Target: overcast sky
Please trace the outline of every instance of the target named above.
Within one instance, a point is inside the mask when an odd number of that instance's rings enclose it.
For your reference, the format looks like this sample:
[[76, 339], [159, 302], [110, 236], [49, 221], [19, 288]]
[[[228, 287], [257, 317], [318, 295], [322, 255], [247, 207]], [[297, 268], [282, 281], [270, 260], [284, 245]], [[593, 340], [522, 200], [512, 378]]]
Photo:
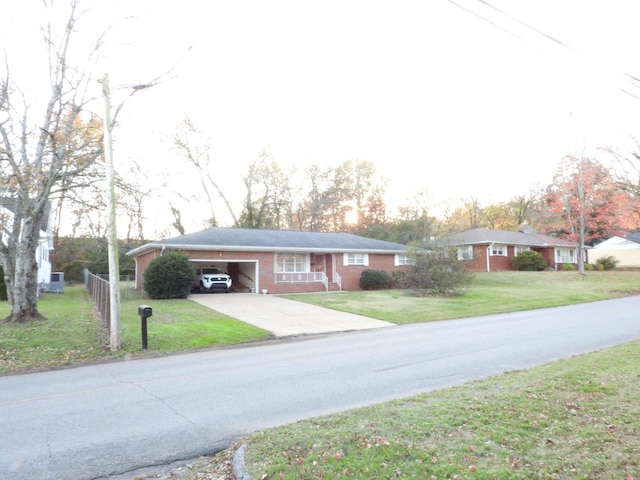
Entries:
[[[629, 135], [640, 135], [640, 100], [619, 91], [622, 87], [640, 98], [640, 88], [626, 82], [623, 72], [640, 78], [640, 30], [636, 26], [640, 6], [635, 0], [532, 0], [526, 1], [430, 0], [388, 1], [366, 0], [228, 0], [112, 0], [100, 2], [101, 20], [134, 17], [114, 27], [103, 67], [109, 71], [113, 85], [143, 83], [175, 65], [174, 79], [134, 97], [124, 109], [116, 136], [116, 153], [121, 161], [137, 157], [158, 174], [183, 163], [161, 140], [186, 115], [211, 138], [212, 151], [219, 164], [218, 177], [241, 191], [240, 174], [267, 147], [281, 165], [316, 163], [334, 166], [348, 159], [371, 160], [388, 180], [389, 204], [402, 203], [410, 194], [427, 189], [435, 203], [475, 197], [486, 203], [508, 200], [538, 182], [549, 183], [559, 159], [582, 149], [627, 143]], [[39, 9], [39, 1], [10, 0], [16, 4], [31, 3]]]

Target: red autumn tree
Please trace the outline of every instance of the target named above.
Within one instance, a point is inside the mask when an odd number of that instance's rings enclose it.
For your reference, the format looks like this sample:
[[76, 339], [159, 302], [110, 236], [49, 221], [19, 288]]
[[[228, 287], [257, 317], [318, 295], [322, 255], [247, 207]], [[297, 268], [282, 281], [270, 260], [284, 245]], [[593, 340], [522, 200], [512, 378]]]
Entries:
[[619, 189], [610, 172], [598, 160], [583, 157], [567, 156], [560, 162], [552, 184], [547, 187], [545, 194], [546, 211], [542, 215], [541, 221], [547, 234], [575, 241], [583, 240], [584, 244], [592, 244], [622, 233], [624, 207], [629, 205], [628, 195]]

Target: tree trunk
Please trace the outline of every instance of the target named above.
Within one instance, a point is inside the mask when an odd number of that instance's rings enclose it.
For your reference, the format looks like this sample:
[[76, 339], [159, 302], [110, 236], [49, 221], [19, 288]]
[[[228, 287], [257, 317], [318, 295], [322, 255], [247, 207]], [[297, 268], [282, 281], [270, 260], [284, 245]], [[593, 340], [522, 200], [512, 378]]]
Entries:
[[[8, 256], [5, 268], [5, 278], [9, 303], [11, 307], [10, 315], [5, 318], [5, 322], [22, 323], [34, 320], [41, 320], [46, 319], [37, 311], [38, 291], [38, 285], [37, 281], [38, 267], [36, 259], [36, 255], [39, 238], [39, 231], [34, 234], [27, 231], [32, 229], [33, 221], [25, 221], [23, 231], [24, 236], [21, 242], [14, 244], [14, 256]], [[39, 226], [39, 221], [35, 223]], [[31, 240], [26, 241], [26, 237]]]

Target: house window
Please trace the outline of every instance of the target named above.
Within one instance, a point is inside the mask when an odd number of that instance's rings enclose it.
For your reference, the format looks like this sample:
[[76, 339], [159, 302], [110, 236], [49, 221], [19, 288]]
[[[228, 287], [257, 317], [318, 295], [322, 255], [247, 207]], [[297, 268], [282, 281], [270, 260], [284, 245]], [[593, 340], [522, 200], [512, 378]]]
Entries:
[[471, 245], [467, 245], [465, 246], [461, 246], [457, 248], [457, 259], [460, 260], [472, 260], [473, 258], [473, 246]]
[[396, 254], [395, 257], [395, 266], [411, 265], [415, 265], [415, 261], [404, 254]]
[[492, 244], [490, 251], [491, 256], [507, 256], [507, 246], [502, 244]]
[[279, 272], [291, 273], [292, 272], [303, 272], [307, 271], [306, 266], [306, 255], [299, 253], [278, 253], [276, 260], [276, 271]]
[[354, 253], [346, 253], [343, 255], [344, 265], [353, 265], [368, 266], [368, 254]]
[[555, 259], [556, 263], [576, 263], [576, 254], [575, 249], [571, 248], [555, 248]]
[[530, 251], [530, 247], [526, 246], [515, 246], [514, 249], [514, 253], [516, 257], [522, 252], [529, 251]]

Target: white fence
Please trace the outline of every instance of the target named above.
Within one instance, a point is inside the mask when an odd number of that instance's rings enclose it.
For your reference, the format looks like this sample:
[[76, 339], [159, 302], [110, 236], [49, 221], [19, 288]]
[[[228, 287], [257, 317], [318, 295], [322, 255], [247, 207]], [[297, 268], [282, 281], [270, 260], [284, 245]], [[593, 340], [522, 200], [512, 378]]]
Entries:
[[275, 274], [275, 283], [322, 283], [328, 291], [328, 278], [324, 272], [279, 272]]

